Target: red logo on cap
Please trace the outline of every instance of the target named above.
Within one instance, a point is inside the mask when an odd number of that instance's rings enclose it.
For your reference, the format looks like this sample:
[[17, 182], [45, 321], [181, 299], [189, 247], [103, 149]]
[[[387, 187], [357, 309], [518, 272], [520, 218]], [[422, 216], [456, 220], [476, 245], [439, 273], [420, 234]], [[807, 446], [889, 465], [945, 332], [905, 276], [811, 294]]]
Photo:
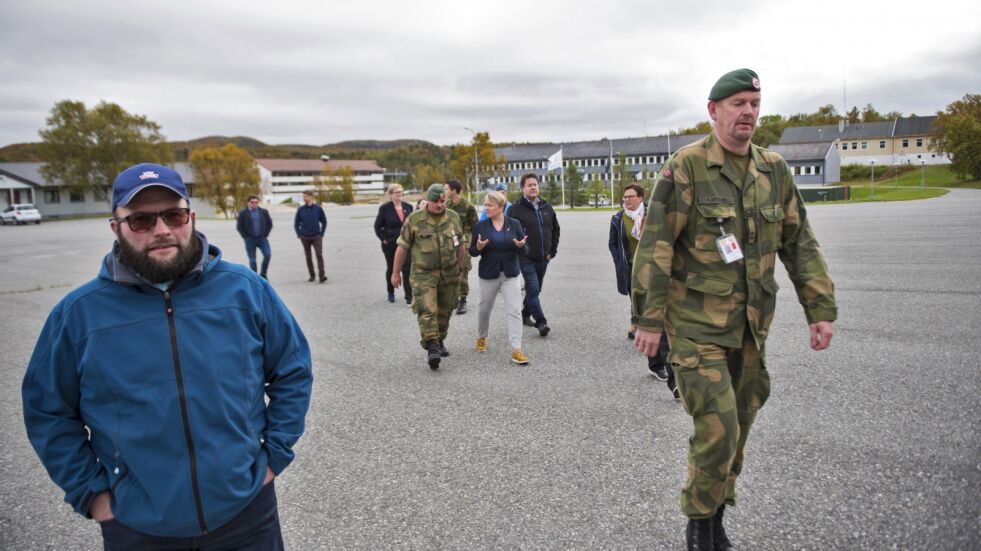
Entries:
[[152, 171], [144, 171], [139, 177], [140, 180], [144, 180], [150, 178], [154, 179], [158, 179], [160, 178], [159, 174], [156, 173]]
[[760, 82], [758, 78], [752, 78], [752, 85], [754, 89], [759, 90], [760, 88]]

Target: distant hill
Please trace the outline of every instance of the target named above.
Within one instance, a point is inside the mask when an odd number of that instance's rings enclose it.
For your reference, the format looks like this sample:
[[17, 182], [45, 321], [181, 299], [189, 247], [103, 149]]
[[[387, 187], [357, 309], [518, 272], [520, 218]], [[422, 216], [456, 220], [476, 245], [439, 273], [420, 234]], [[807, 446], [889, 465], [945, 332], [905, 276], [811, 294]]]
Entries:
[[[414, 139], [382, 140], [349, 140], [332, 144], [316, 145], [293, 144], [271, 145], [250, 137], [242, 136], [207, 136], [191, 140], [169, 142], [177, 161], [186, 161], [191, 151], [202, 148], [221, 147], [227, 144], [233, 144], [246, 150], [255, 158], [280, 158], [313, 159], [318, 158], [322, 155], [341, 156], [356, 159], [376, 159], [397, 151], [429, 152], [430, 154], [443, 149], [427, 141]], [[40, 142], [13, 144], [0, 148], [0, 162], [41, 162]]]

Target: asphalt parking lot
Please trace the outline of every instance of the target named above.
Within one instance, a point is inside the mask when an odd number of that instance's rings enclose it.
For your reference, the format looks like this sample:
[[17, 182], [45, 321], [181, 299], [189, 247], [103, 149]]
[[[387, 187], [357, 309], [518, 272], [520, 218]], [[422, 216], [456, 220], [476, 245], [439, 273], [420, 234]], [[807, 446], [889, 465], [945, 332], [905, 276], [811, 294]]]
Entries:
[[[545, 340], [526, 327], [524, 347], [532, 363], [519, 368], [508, 361], [502, 304], [495, 310], [486, 355], [472, 351], [476, 330], [476, 269], [471, 273], [472, 311], [451, 320], [448, 357], [438, 372], [428, 370], [413, 317], [406, 305], [385, 301], [383, 257], [371, 227], [376, 207], [331, 208], [325, 247], [328, 283], [308, 283], [300, 244], [292, 233], [289, 212], [274, 215], [270, 280], [301, 323], [313, 350], [315, 386], [305, 434], [296, 447], [297, 458], [276, 483], [284, 534], [288, 549], [681, 549], [685, 519], [677, 508], [691, 422], [626, 339], [629, 302], [617, 293], [607, 241], [610, 212], [559, 212], [562, 234], [559, 252], [546, 277], [542, 300], [553, 331]], [[981, 538], [981, 337], [981, 190], [954, 190], [944, 197], [916, 202], [814, 206], [808, 211], [835, 278], [840, 314], [830, 351], [810, 352], [804, 316], [782, 268], [777, 316], [767, 346], [774, 391], [751, 433], [737, 507], [726, 511], [730, 536], [741, 549], [977, 549]], [[30, 448], [23, 426], [19, 386], [37, 336], [50, 309], [71, 289], [93, 277], [113, 238], [104, 219], [0, 228], [0, 382], [9, 395], [0, 405], [0, 549], [101, 549], [98, 526], [71, 511]], [[197, 225], [231, 262], [245, 262], [245, 251], [231, 221], [201, 219]]]

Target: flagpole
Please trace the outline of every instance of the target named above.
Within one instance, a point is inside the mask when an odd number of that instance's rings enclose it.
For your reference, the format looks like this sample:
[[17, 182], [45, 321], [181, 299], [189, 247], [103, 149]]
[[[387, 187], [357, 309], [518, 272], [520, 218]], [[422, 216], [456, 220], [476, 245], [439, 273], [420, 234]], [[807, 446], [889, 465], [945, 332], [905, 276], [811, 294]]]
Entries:
[[612, 138], [609, 142], [610, 148], [610, 153], [608, 165], [609, 169], [610, 189], [611, 193], [610, 198], [610, 205], [613, 206], [614, 192], [614, 184], [613, 161], [613, 151]]
[[566, 203], [565, 193], [564, 178], [565, 169], [564, 166], [564, 160], [563, 147], [560, 143], [560, 157], [563, 159], [560, 165], [560, 176], [562, 195], [562, 203], [564, 207]]

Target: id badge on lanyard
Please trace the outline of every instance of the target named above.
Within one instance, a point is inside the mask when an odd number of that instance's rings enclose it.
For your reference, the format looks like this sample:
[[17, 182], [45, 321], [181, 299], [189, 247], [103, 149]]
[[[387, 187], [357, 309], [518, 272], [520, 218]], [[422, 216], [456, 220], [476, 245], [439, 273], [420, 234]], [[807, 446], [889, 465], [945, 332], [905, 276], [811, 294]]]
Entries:
[[722, 225], [723, 218], [718, 218], [720, 232], [720, 236], [716, 241], [716, 245], [726, 265], [730, 264], [744, 258], [742, 251], [736, 238], [732, 233], [726, 233]]

